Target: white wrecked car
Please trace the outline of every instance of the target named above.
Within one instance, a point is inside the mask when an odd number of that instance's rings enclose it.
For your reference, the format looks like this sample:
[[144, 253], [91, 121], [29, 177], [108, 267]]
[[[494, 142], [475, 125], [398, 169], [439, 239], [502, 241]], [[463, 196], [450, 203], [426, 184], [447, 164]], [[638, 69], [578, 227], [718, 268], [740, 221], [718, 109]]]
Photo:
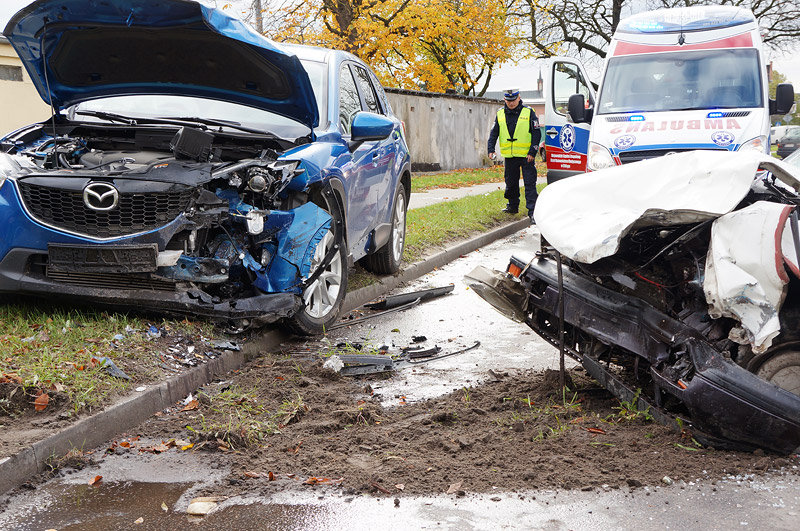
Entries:
[[[564, 349], [620, 399], [632, 400], [638, 387], [652, 404], [656, 415], [679, 415], [692, 420], [696, 436], [714, 445], [751, 449], [759, 447], [789, 454], [800, 446], [800, 239], [796, 206], [800, 203], [800, 169], [755, 152], [694, 151], [667, 156], [578, 176], [548, 186], [540, 196], [535, 213], [542, 237], [543, 247], [531, 260], [513, 256], [505, 274], [477, 268], [465, 280], [484, 298], [507, 316], [524, 322], [545, 339], [560, 347], [559, 294], [563, 296]], [[558, 254], [563, 261], [562, 282], [558, 283]]]

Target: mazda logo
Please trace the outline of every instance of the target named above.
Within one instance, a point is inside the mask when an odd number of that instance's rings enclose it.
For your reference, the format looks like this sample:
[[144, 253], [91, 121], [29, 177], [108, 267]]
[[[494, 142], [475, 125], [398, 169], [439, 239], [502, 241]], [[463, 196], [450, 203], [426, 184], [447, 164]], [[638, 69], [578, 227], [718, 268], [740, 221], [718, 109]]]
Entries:
[[112, 210], [118, 206], [119, 198], [119, 194], [116, 188], [110, 184], [99, 182], [89, 184], [84, 188], [83, 195], [83, 199], [86, 206], [90, 209], [97, 211], [108, 211]]

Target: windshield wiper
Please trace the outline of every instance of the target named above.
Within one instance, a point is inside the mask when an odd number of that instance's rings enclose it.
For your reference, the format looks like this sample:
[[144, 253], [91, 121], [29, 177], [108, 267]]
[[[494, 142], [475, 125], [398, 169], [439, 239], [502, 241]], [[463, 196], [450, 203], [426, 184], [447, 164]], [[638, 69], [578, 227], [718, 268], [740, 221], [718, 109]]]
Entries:
[[264, 131], [243, 126], [238, 122], [220, 119], [215, 119], [196, 117], [164, 117], [160, 119], [178, 122], [192, 122], [210, 126], [227, 127], [233, 128], [241, 131], [263, 135], [268, 133]]
[[119, 114], [102, 111], [83, 110], [75, 111], [75, 115], [90, 116], [102, 119], [108, 121], [122, 123], [127, 125], [148, 124], [162, 124], [182, 126], [185, 125], [196, 125], [205, 130], [207, 126], [230, 127], [245, 132], [267, 136], [271, 138], [278, 138], [268, 132], [243, 126], [237, 122], [218, 119], [209, 119], [197, 117], [181, 117], [133, 118]]
[[74, 113], [78, 115], [96, 117], [105, 120], [115, 122], [123, 123], [127, 125], [136, 125], [137, 120], [133, 118], [118, 114], [101, 111], [79, 110]]

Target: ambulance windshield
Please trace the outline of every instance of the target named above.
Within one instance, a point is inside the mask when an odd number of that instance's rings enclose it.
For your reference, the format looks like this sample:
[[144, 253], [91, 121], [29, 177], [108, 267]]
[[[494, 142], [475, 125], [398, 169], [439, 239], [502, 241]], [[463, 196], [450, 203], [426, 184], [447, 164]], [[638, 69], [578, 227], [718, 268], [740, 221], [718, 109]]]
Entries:
[[600, 95], [598, 114], [729, 108], [757, 108], [763, 105], [762, 89], [758, 54], [754, 48], [679, 52], [669, 52], [617, 57], [610, 58]]

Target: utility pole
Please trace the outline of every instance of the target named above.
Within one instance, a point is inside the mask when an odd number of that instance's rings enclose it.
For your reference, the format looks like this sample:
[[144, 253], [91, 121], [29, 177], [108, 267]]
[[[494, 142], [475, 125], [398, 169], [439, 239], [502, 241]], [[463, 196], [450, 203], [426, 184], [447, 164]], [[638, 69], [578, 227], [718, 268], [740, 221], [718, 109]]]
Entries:
[[261, 0], [253, 0], [252, 7], [255, 13], [255, 21], [256, 29], [259, 34], [263, 34], [262, 4]]

